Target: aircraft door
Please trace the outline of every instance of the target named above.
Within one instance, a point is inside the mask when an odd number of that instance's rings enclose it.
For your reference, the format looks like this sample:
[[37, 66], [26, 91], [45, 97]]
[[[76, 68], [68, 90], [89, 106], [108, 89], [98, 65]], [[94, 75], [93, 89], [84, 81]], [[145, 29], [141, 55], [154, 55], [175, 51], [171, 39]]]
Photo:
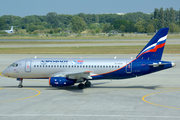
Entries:
[[26, 61], [25, 64], [25, 72], [31, 72], [31, 61]]
[[[128, 66], [127, 64], [126, 67], [126, 73], [132, 73], [132, 61], [131, 63], [127, 62]], [[130, 64], [128, 64], [128, 63], [129, 63]]]

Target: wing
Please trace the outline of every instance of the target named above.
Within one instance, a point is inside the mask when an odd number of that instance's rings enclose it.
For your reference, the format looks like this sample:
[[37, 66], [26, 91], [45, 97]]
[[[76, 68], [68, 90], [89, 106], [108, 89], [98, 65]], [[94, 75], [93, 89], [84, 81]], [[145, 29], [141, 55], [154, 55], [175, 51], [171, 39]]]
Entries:
[[77, 80], [76, 82], [83, 82], [85, 78], [86, 79], [92, 79], [92, 76], [91, 78], [92, 71], [83, 71], [85, 72], [71, 73], [73, 72], [70, 73], [66, 72], [62, 72], [51, 75], [51, 77], [68, 77], [66, 78]]
[[91, 75], [92, 71], [84, 71], [86, 72], [73, 73], [68, 74], [65, 76], [71, 79], [79, 79], [83, 78], [88, 79], [92, 79]]

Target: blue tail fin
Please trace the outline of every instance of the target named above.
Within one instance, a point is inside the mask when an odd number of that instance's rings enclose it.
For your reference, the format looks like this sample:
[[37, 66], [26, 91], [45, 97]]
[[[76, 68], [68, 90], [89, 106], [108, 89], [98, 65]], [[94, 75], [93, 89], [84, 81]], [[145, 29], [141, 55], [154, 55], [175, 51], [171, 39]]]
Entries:
[[138, 59], [153, 60], [161, 60], [164, 48], [166, 41], [169, 28], [163, 28], [159, 30], [149, 42], [136, 57]]

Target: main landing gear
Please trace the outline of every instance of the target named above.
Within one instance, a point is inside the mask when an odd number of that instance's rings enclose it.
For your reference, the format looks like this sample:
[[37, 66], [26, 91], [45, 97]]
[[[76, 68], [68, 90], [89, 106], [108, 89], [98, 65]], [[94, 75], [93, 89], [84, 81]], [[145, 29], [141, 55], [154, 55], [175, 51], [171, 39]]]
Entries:
[[89, 82], [88, 80], [84, 83], [86, 84], [80, 83], [78, 86], [79, 89], [84, 89], [84, 87], [90, 87], [91, 86], [91, 82]]
[[20, 79], [16, 79], [20, 81], [18, 87], [21, 88], [23, 87], [22, 82], [23, 84], [23, 79], [22, 78]]

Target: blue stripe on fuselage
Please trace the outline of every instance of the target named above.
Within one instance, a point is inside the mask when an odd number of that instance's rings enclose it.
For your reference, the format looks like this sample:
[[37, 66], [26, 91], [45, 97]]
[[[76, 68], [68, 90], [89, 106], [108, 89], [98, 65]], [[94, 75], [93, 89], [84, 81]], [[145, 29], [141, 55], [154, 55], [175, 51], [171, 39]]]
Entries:
[[[169, 68], [173, 67], [172, 66], [171, 62], [161, 61], [156, 61], [148, 60], [143, 60], [137, 59], [133, 61], [132, 62], [132, 71], [131, 73], [127, 73], [126, 71], [127, 67], [127, 65], [116, 71], [111, 72], [109, 73], [93, 76], [91, 77], [94, 79], [119, 79], [130, 78], [143, 75], [151, 73], [165, 69]], [[149, 66], [152, 65], [154, 63], [161, 64], [159, 63], [161, 62], [161, 63], [162, 64], [157, 67]]]

